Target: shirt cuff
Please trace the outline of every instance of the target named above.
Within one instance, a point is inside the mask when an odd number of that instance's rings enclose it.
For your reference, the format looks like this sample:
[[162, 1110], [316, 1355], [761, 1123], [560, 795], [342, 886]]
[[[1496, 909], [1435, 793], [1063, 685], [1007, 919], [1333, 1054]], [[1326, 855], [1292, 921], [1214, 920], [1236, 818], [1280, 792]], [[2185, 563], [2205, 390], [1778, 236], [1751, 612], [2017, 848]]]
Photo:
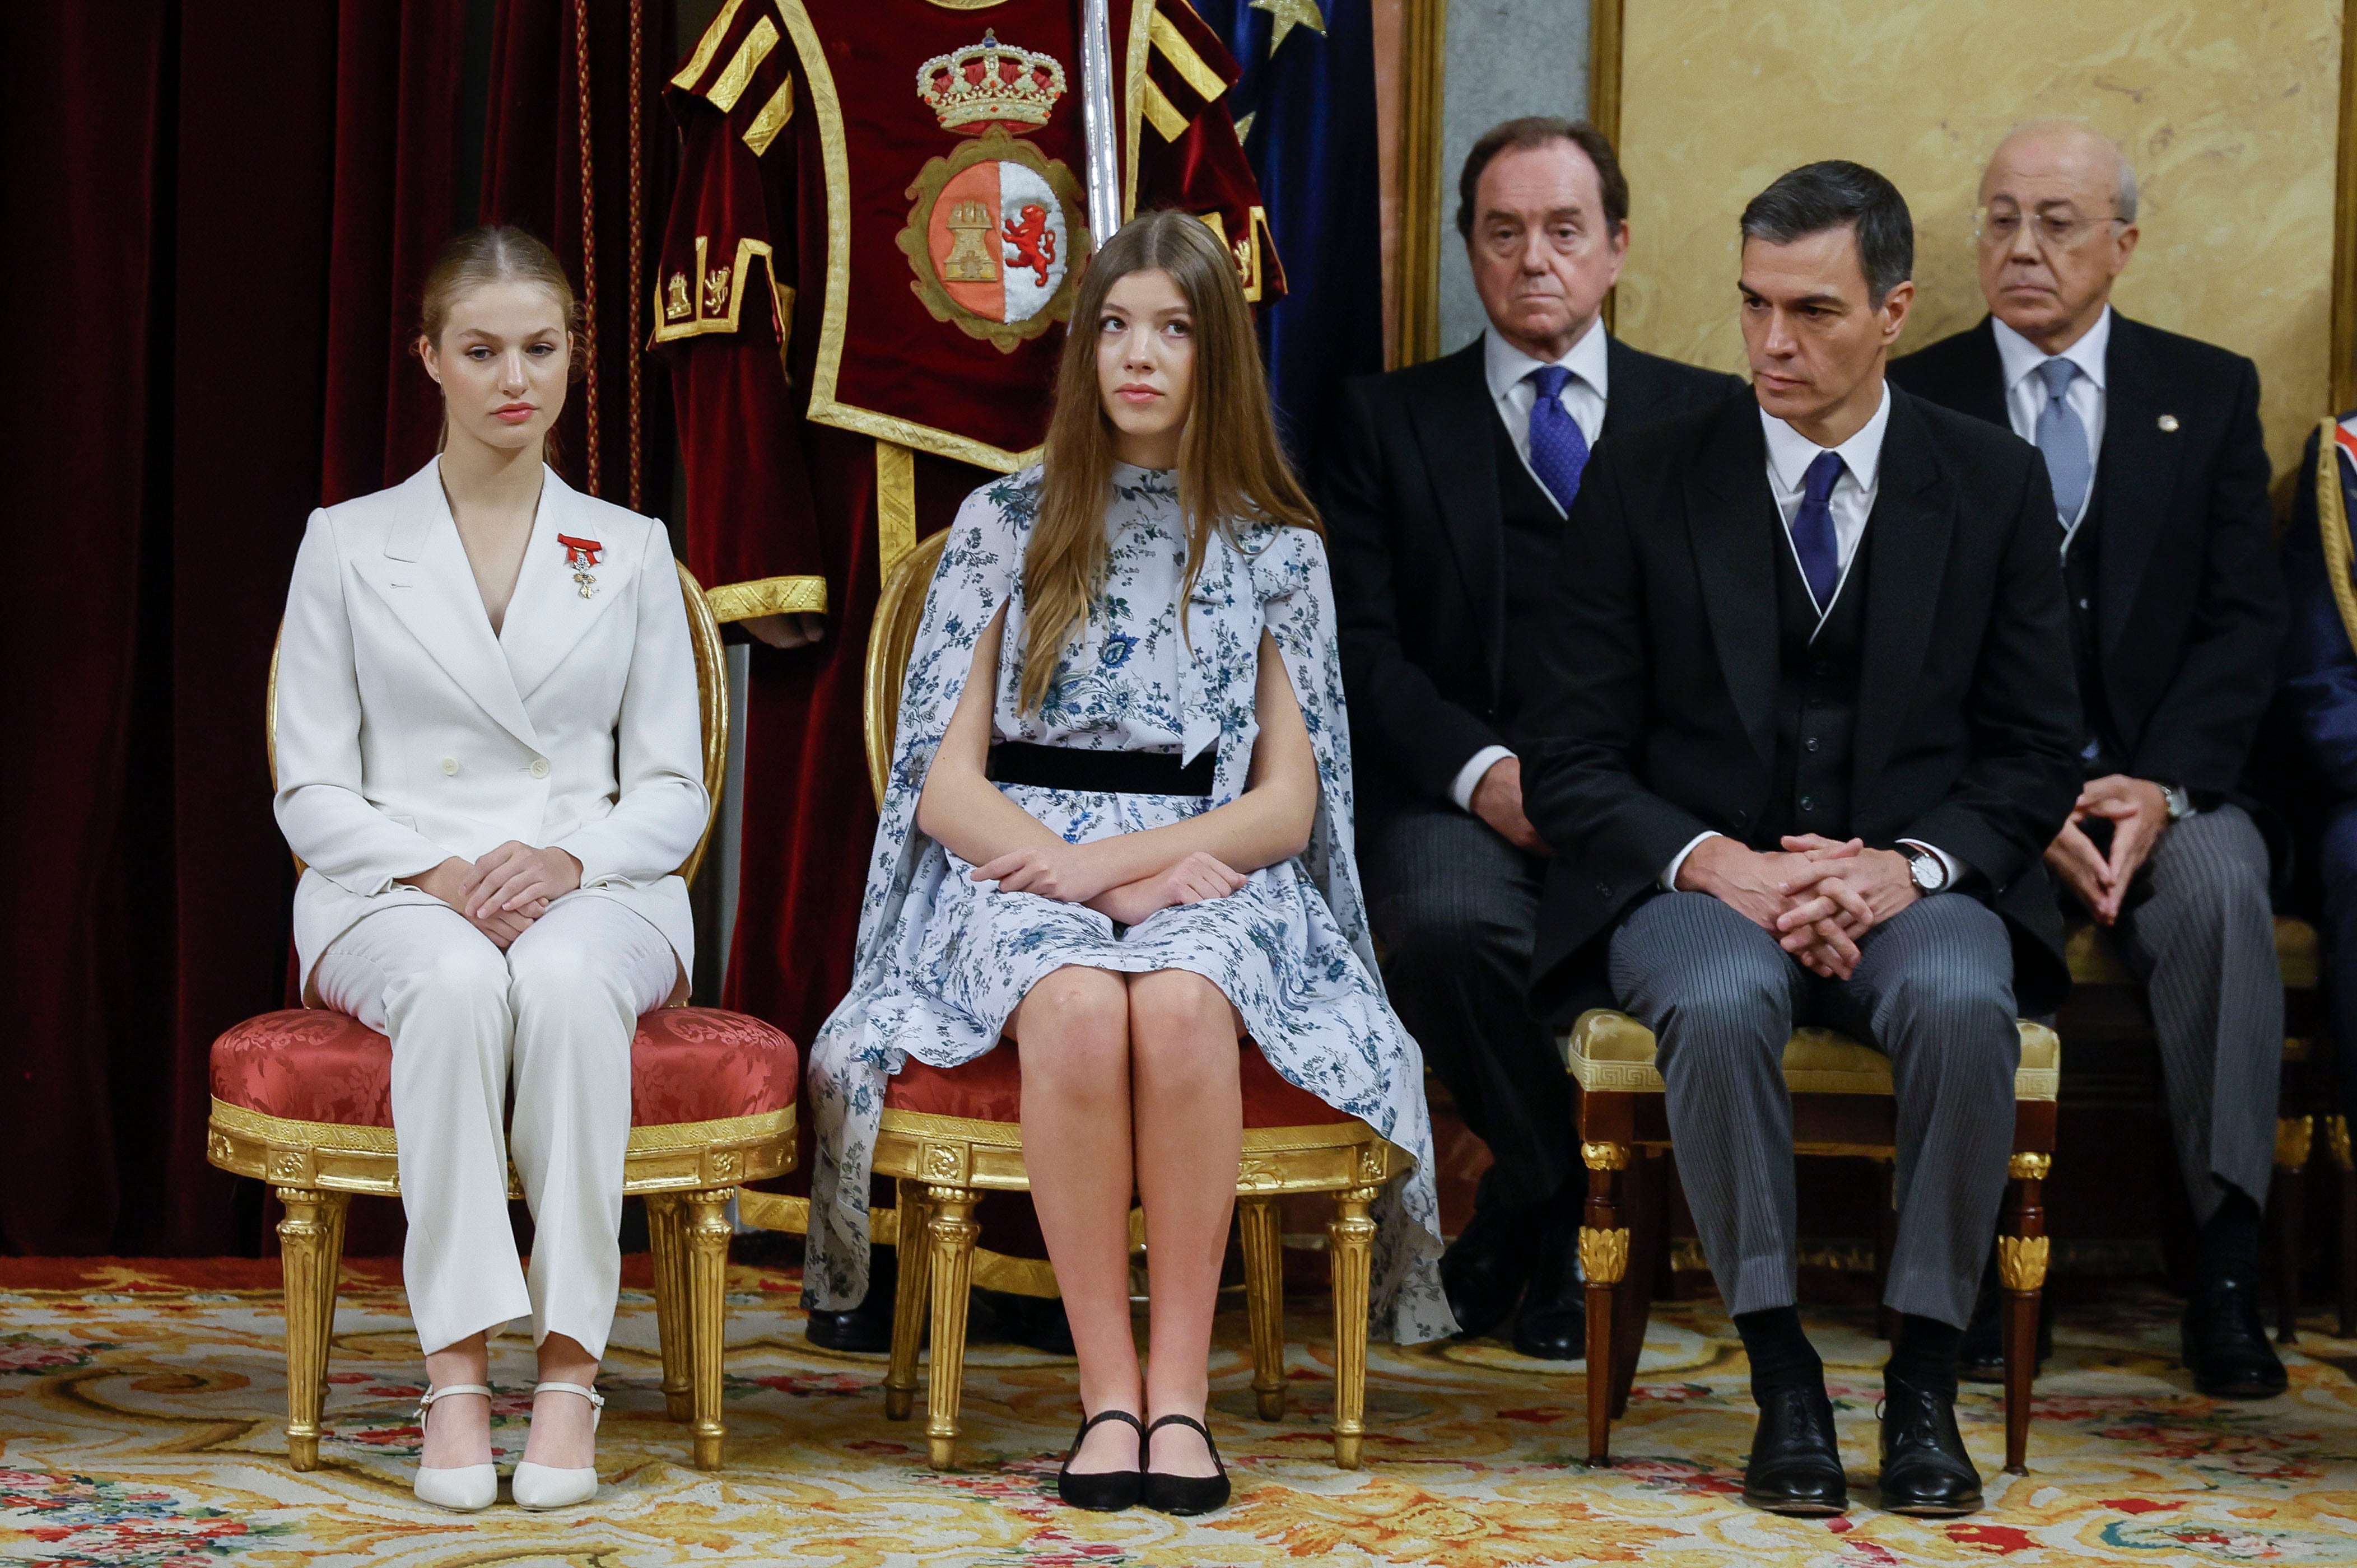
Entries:
[[1664, 891], [1675, 891], [1677, 879], [1684, 865], [1695, 848], [1706, 840], [1723, 835], [1712, 830], [1706, 830], [1688, 842], [1671, 861], [1662, 875], [1661, 886]]
[[1946, 874], [1941, 891], [1954, 891], [1963, 875], [1963, 865], [1953, 857], [1937, 846], [1921, 841], [1903, 838], [1895, 842], [1931, 854], [1942, 864]]
[[1514, 752], [1501, 746], [1491, 745], [1476, 752], [1458, 771], [1449, 786], [1448, 797], [1459, 810], [1470, 812], [1472, 795], [1488, 770], [1498, 761], [1516, 757]]

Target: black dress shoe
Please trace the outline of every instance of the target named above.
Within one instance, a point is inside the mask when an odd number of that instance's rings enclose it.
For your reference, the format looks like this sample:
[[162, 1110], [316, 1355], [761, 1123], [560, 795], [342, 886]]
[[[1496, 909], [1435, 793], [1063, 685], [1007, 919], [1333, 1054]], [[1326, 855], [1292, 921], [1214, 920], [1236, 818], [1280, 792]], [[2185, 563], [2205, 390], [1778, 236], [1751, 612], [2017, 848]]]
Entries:
[[1143, 1498], [1146, 1507], [1168, 1515], [1189, 1516], [1208, 1513], [1226, 1505], [1231, 1494], [1231, 1483], [1210, 1431], [1202, 1423], [1175, 1412], [1157, 1419], [1146, 1431], [1149, 1444], [1152, 1433], [1168, 1425], [1184, 1425], [1200, 1434], [1218, 1472], [1214, 1477], [1178, 1476], [1147, 1469], [1144, 1477]]
[[[1114, 1408], [1084, 1419], [1058, 1475], [1059, 1496], [1065, 1505], [1092, 1511], [1119, 1511], [1135, 1504], [1142, 1495], [1146, 1430], [1137, 1414]], [[1139, 1468], [1074, 1474], [1070, 1468], [1090, 1430], [1107, 1421], [1119, 1421], [1139, 1431]]]
[[1981, 1477], [1967, 1455], [1954, 1419], [1953, 1397], [1887, 1381], [1881, 1420], [1880, 1504], [1886, 1511], [1922, 1517], [1947, 1517], [1976, 1512], [1983, 1505]]
[[871, 1250], [869, 1288], [860, 1304], [847, 1310], [831, 1311], [811, 1305], [806, 1290], [803, 1305], [809, 1309], [805, 1336], [814, 1346], [837, 1351], [872, 1354], [889, 1350], [898, 1277], [896, 1249], [881, 1247]]
[[1566, 1361], [1584, 1360], [1586, 1351], [1585, 1287], [1577, 1272], [1577, 1208], [1566, 1204], [1559, 1213], [1550, 1213], [1541, 1227], [1536, 1255], [1514, 1325], [1512, 1342], [1518, 1354], [1540, 1359]]
[[2265, 1330], [2255, 1292], [2248, 1282], [2232, 1277], [2210, 1280], [2199, 1285], [2189, 1299], [2182, 1323], [2182, 1358], [2201, 1392], [2217, 1398], [2258, 1399], [2282, 1394], [2287, 1387], [2287, 1376]]
[[1772, 1390], [1762, 1406], [1745, 1474], [1743, 1499], [1749, 1506], [1784, 1515], [1820, 1516], [1844, 1513], [1847, 1505], [1846, 1484], [1837, 1448], [1833, 1414], [1827, 1396], [1821, 1387]]
[[1514, 1213], [1495, 1203], [1483, 1204], [1477, 1198], [1476, 1211], [1440, 1261], [1440, 1273], [1448, 1302], [1463, 1337], [1480, 1337], [1495, 1331], [1513, 1311], [1534, 1264], [1534, 1236], [1527, 1212]]

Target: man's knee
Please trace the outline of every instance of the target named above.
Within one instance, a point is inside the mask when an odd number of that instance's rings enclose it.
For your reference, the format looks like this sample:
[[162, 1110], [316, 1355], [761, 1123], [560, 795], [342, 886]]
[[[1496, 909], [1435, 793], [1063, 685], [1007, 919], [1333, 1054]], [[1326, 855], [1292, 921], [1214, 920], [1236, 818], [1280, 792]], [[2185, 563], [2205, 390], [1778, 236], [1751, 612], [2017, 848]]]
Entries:
[[1428, 885], [1390, 890], [1370, 912], [1383, 942], [1385, 972], [1395, 976], [1447, 975], [1487, 967], [1518, 974], [1526, 971], [1535, 940], [1535, 910], [1503, 897], [1504, 890]]
[[2273, 928], [2268, 853], [2257, 826], [2237, 809], [2227, 807], [2173, 827], [2155, 853], [2154, 899], [2166, 899], [2175, 918], [2193, 920], [2198, 930], [2211, 937], [2243, 929]]

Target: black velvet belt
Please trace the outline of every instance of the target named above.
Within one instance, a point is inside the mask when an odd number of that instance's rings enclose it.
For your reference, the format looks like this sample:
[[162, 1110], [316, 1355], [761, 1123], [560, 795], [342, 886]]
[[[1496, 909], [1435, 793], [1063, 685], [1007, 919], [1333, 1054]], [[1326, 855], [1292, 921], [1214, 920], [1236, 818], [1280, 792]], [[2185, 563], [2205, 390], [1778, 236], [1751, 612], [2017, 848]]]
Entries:
[[1122, 793], [1207, 798], [1213, 792], [1217, 748], [1207, 749], [1191, 763], [1183, 765], [1178, 753], [1096, 750], [1017, 742], [994, 744], [988, 754], [987, 775], [993, 781], [1082, 792]]

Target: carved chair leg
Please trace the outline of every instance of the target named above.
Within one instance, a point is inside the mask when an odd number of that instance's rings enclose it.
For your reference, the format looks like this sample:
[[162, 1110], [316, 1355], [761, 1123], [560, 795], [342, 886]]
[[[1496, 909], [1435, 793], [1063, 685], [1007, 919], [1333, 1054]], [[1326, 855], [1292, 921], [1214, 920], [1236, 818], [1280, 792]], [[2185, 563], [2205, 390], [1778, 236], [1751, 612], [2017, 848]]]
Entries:
[[283, 1295], [287, 1346], [288, 1457], [293, 1469], [305, 1472], [317, 1468], [327, 1369], [349, 1194], [297, 1187], [279, 1187], [275, 1193], [286, 1212], [278, 1226], [282, 1252]]
[[931, 1366], [928, 1381], [929, 1411], [927, 1432], [930, 1466], [938, 1471], [954, 1468], [974, 1250], [979, 1229], [973, 1217], [980, 1195], [969, 1188], [936, 1184], [927, 1188], [927, 1234], [930, 1254]]
[[2338, 1336], [2343, 1338], [2357, 1337], [2357, 1151], [2352, 1151], [2351, 1124], [2346, 1115], [2333, 1114], [2326, 1122], [2328, 1147], [2337, 1173], [2339, 1187], [2337, 1263]]
[[1269, 1197], [1241, 1197], [1238, 1204], [1254, 1365], [1253, 1386], [1261, 1420], [1273, 1423], [1283, 1419], [1286, 1404], [1283, 1268], [1280, 1212], [1276, 1199]]
[[687, 1333], [694, 1462], [696, 1468], [715, 1472], [722, 1467], [726, 1427], [722, 1413], [726, 1319], [726, 1276], [731, 1229], [726, 1207], [735, 1189], [720, 1188], [683, 1194], [683, 1250], [685, 1255]]
[[1334, 1214], [1329, 1224], [1330, 1272], [1335, 1344], [1335, 1380], [1333, 1434], [1337, 1467], [1352, 1471], [1361, 1467], [1368, 1355], [1372, 1247], [1376, 1227], [1369, 1212], [1382, 1187], [1368, 1186], [1338, 1190], [1334, 1199]]
[[1641, 1354], [1658, 1270], [1666, 1260], [1668, 1156], [1662, 1150], [1632, 1150], [1633, 1161], [1624, 1178], [1625, 1208], [1630, 1236], [1628, 1262], [1621, 1280], [1613, 1288], [1612, 1372], [1609, 1381], [1611, 1420], [1624, 1418]]
[[897, 1240], [898, 1269], [890, 1356], [885, 1383], [887, 1419], [906, 1421], [910, 1415], [929, 1294], [931, 1251], [929, 1230], [930, 1212], [922, 1183], [903, 1177], [897, 1180]]
[[2003, 1332], [2006, 1445], [2005, 1471], [2014, 1474], [2026, 1474], [2027, 1440], [2032, 1408], [2032, 1387], [2037, 1363], [2038, 1326], [2050, 1248], [2042, 1206], [2042, 1180], [2050, 1169], [2050, 1155], [2024, 1152], [2010, 1156], [2008, 1190], [2003, 1230], [1997, 1243], [2000, 1283], [2005, 1292]]
[[2297, 1344], [2300, 1290], [2300, 1267], [2304, 1229], [2305, 1171], [2312, 1151], [2314, 1118], [2309, 1115], [2278, 1117], [2272, 1187], [2276, 1268], [2277, 1343], [2285, 1345]]
[[652, 1194], [645, 1198], [662, 1374], [662, 1384], [669, 1420], [683, 1423], [692, 1419], [691, 1376], [692, 1360], [685, 1320], [687, 1289], [683, 1236], [684, 1208], [677, 1194]]
[[1587, 1196], [1579, 1247], [1586, 1297], [1587, 1466], [1609, 1466], [1613, 1394], [1619, 1370], [1616, 1361], [1618, 1288], [1628, 1273], [1630, 1230], [1620, 1224], [1620, 1173], [1627, 1167], [1630, 1151], [1626, 1143], [1582, 1142], [1582, 1156], [1587, 1170]]

